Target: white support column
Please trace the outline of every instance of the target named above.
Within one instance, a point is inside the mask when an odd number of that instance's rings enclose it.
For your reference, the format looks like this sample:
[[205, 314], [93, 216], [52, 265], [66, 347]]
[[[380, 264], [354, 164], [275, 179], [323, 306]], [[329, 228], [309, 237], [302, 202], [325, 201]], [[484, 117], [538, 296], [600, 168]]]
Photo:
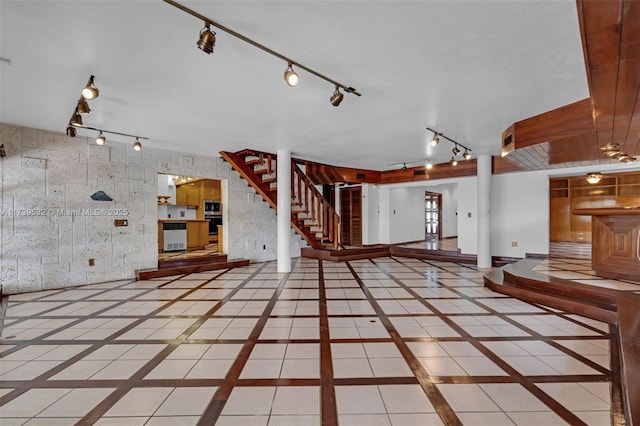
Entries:
[[478, 187], [477, 191], [478, 213], [477, 223], [478, 229], [478, 243], [477, 266], [483, 268], [489, 268], [492, 266], [491, 243], [491, 217], [490, 213], [491, 197], [491, 181], [492, 157], [489, 155], [480, 155], [477, 159], [477, 177]]
[[277, 270], [281, 273], [287, 273], [291, 271], [291, 234], [290, 230], [291, 224], [291, 152], [287, 150], [278, 150], [277, 153], [277, 249]]

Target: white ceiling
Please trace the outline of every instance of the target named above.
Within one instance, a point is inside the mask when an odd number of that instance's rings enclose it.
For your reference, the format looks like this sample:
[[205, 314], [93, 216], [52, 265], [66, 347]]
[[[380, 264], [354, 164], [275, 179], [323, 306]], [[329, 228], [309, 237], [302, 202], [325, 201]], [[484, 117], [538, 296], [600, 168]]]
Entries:
[[[589, 97], [575, 1], [184, 1], [185, 5], [309, 67], [361, 92], [362, 98], [348, 94], [337, 109], [328, 103], [333, 86], [299, 69], [301, 83], [294, 88], [287, 87], [282, 77], [287, 64], [219, 30], [214, 54], [206, 55], [194, 46], [203, 22], [161, 1], [1, 1], [1, 56], [11, 60], [11, 65], [1, 64], [1, 122], [64, 132], [80, 93], [90, 74], [95, 74], [101, 96], [90, 103], [93, 113], [84, 119], [85, 125], [149, 137], [145, 145], [211, 155], [221, 150], [257, 149], [271, 152], [289, 148], [296, 157], [337, 165], [383, 170], [390, 164], [423, 160], [427, 155], [424, 142], [431, 136], [424, 128], [431, 127], [473, 149], [474, 153], [499, 154], [501, 131], [514, 122]], [[435, 163], [449, 160], [451, 144], [441, 143], [432, 154]], [[92, 137], [94, 132], [83, 130], [79, 134]]]

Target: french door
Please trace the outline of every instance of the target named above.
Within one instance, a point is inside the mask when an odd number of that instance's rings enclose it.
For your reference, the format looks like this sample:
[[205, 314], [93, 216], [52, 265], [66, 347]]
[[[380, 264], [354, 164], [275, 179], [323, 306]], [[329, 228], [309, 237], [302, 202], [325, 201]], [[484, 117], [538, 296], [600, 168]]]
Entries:
[[425, 194], [425, 241], [439, 241], [441, 238], [441, 213], [442, 195], [438, 193], [434, 193], [426, 191]]

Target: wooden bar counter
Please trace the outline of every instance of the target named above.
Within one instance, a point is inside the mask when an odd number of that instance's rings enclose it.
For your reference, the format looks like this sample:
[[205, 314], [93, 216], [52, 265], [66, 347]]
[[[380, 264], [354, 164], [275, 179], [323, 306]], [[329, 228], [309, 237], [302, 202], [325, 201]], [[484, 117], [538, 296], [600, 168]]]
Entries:
[[592, 217], [592, 267], [598, 276], [616, 279], [625, 279], [635, 281], [640, 281], [640, 207], [614, 207], [610, 208], [573, 209], [573, 215], [588, 215]]

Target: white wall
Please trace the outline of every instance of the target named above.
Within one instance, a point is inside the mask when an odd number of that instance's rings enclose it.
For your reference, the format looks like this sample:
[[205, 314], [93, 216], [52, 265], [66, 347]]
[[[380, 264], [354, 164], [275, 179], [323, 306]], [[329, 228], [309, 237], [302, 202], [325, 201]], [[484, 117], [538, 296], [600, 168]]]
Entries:
[[[230, 259], [245, 258], [254, 261], [276, 260], [276, 212], [220, 158], [156, 149], [146, 145], [141, 152], [134, 152], [131, 145], [110, 140], [107, 145], [99, 146], [86, 137], [70, 138], [62, 134], [0, 123], [0, 143], [4, 144], [8, 156], [0, 160], [0, 238], [0, 274], [3, 294], [10, 294], [133, 278], [136, 270], [157, 267], [157, 207], [158, 173], [194, 176], [221, 180], [224, 188], [225, 250]], [[111, 196], [114, 201], [94, 201], [89, 196], [100, 190]], [[298, 257], [303, 242], [294, 235], [292, 253]], [[128, 219], [128, 227], [114, 227], [114, 219]], [[97, 215], [85, 214], [88, 209], [105, 211]], [[95, 265], [90, 267], [87, 259], [95, 259]]]
[[466, 177], [458, 179], [457, 195], [458, 217], [458, 247], [463, 254], [477, 254], [477, 240], [478, 236], [477, 229], [477, 177]]
[[390, 190], [390, 238], [389, 243], [393, 244], [407, 242], [423, 240], [425, 235], [424, 188], [396, 188]]

